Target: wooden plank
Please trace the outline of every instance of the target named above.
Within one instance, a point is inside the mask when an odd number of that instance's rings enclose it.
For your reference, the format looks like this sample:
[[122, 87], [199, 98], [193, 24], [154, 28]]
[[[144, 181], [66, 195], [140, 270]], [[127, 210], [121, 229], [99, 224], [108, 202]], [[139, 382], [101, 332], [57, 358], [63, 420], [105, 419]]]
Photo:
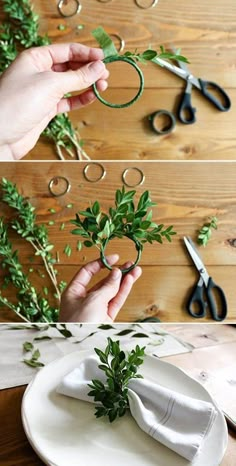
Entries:
[[[159, 2], [156, 8], [145, 10], [138, 8], [134, 2], [122, 2], [122, 9], [119, 2], [110, 2], [106, 5], [94, 0], [87, 0], [79, 16], [65, 20], [59, 16], [57, 9], [57, 1], [34, 0], [35, 10], [40, 14], [40, 32], [49, 34], [54, 42], [78, 41], [90, 45], [95, 45], [95, 41], [91, 38], [91, 30], [100, 23], [111, 34], [120, 34], [126, 40], [126, 50], [134, 50], [137, 46], [140, 51], [146, 49], [151, 44], [154, 49], [163, 43], [167, 48], [173, 44], [182, 47], [182, 53], [188, 57], [191, 63], [190, 67], [193, 74], [218, 83], [226, 89], [233, 102], [235, 98], [236, 86], [235, 69], [235, 38], [236, 8], [234, 0], [226, 0], [223, 5], [221, 0], [211, 0], [207, 3], [203, 0], [199, 0], [195, 3], [184, 0], [179, 1], [177, 9], [175, 0]], [[197, 109], [197, 124], [188, 126], [178, 123], [175, 132], [167, 136], [160, 137], [151, 132], [146, 118], [151, 112], [163, 108], [175, 112], [183, 87], [182, 81], [167, 71], [160, 68], [153, 64], [149, 64], [143, 68], [145, 76], [145, 92], [140, 101], [131, 108], [117, 111], [110, 109], [98, 102], [91, 106], [71, 114], [72, 121], [79, 128], [85, 149], [92, 159], [133, 159], [137, 160], [166, 159], [176, 159], [180, 160], [199, 159], [207, 160], [216, 159], [235, 159], [236, 138], [233, 123], [236, 111], [233, 105], [231, 112], [222, 114], [215, 109], [194, 90], [193, 102]], [[106, 97], [112, 101], [126, 101], [137, 85], [137, 79], [132, 69], [123, 64], [118, 66], [111, 65], [111, 76]], [[49, 143], [41, 140], [26, 158], [46, 160], [57, 158], [53, 146]], [[58, 30], [59, 24], [64, 24], [68, 27], [63, 31]], [[77, 30], [78, 23], [85, 26], [83, 30]]]
[[[142, 276], [134, 286], [131, 293], [122, 309], [118, 315], [117, 322], [132, 322], [143, 319], [147, 317], [157, 317], [163, 322], [183, 322], [200, 323], [213, 322], [209, 313], [205, 319], [196, 320], [189, 315], [186, 310], [186, 304], [190, 293], [198, 278], [193, 267], [187, 266], [180, 267], [176, 266], [160, 266], [156, 267], [146, 266], [142, 266], [143, 272]], [[213, 276], [215, 281], [223, 288], [227, 298], [228, 306], [228, 315], [227, 322], [235, 322], [236, 318], [235, 301], [236, 303], [235, 284], [235, 267], [229, 266], [215, 267], [209, 267], [209, 273]], [[49, 289], [50, 303], [54, 302], [52, 295], [54, 291], [47, 280], [40, 278], [37, 271], [42, 271], [42, 268], [37, 266], [37, 270], [32, 276], [32, 281], [39, 290], [48, 285]], [[59, 273], [59, 278], [69, 282], [78, 270], [79, 266], [62, 266], [57, 266]], [[12, 312], [0, 307], [0, 322], [5, 322], [20, 321]], [[103, 271], [97, 278], [90, 283], [93, 285], [107, 275], [107, 271]], [[3, 295], [12, 299], [12, 290], [3, 291]]]

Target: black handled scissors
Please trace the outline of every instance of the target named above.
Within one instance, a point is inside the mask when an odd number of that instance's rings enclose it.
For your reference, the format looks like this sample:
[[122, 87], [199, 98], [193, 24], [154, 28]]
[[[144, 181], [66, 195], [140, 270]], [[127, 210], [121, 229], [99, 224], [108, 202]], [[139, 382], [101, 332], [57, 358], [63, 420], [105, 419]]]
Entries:
[[[190, 314], [191, 315], [196, 318], [201, 318], [206, 316], [206, 309], [209, 308], [212, 318], [216, 321], [222, 321], [226, 318], [227, 314], [227, 303], [225, 295], [222, 289], [216, 284], [214, 282], [207, 272], [203, 262], [202, 261], [192, 241], [189, 237], [184, 237], [184, 242], [187, 249], [200, 275], [200, 279], [194, 288], [192, 292], [187, 305], [187, 309]], [[196, 311], [196, 306], [199, 310], [199, 312]], [[216, 300], [216, 295], [218, 295], [218, 300]]]
[[[191, 94], [193, 86], [197, 88], [201, 92], [203, 96], [207, 99], [219, 110], [223, 112], [229, 111], [231, 107], [231, 101], [224, 89], [217, 84], [213, 82], [200, 79], [193, 76], [188, 69], [185, 63], [177, 60], [178, 67], [162, 59], [154, 58], [152, 61], [162, 66], [186, 81], [187, 82], [184, 94], [178, 109], [178, 117], [181, 122], [185, 124], [191, 124], [195, 123], [196, 119], [195, 112], [196, 114], [196, 108], [193, 107], [191, 101]], [[176, 49], [172, 47], [172, 51], [176, 52]], [[217, 94], [218, 98], [214, 95]]]

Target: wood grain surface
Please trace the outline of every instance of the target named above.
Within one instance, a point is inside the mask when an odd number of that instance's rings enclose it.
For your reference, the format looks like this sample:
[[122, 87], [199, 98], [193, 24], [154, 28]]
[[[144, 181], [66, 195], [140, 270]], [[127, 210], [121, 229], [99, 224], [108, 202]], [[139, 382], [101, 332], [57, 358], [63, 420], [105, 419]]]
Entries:
[[[134, 321], [150, 316], [158, 316], [162, 322], [178, 322], [193, 321], [186, 311], [186, 302], [190, 292], [198, 279], [198, 275], [183, 244], [183, 236], [188, 235], [195, 241], [198, 231], [209, 216], [216, 215], [219, 220], [218, 230], [214, 232], [206, 248], [200, 247], [200, 252], [211, 276], [224, 290], [227, 297], [229, 311], [228, 321], [236, 321], [235, 299], [236, 245], [236, 189], [235, 185], [236, 173], [236, 162], [184, 162], [180, 163], [166, 162], [140, 162], [139, 166], [145, 175], [145, 183], [137, 188], [137, 196], [148, 188], [152, 198], [158, 205], [153, 208], [153, 217], [155, 221], [169, 225], [173, 224], [177, 234], [170, 243], [147, 245], [142, 255], [141, 264], [144, 273], [135, 285], [126, 303], [118, 316], [118, 321]], [[47, 224], [52, 220], [56, 223], [48, 227], [51, 241], [55, 244], [55, 251], [59, 251], [60, 260], [58, 267], [60, 279], [69, 281], [81, 265], [98, 257], [97, 250], [84, 248], [80, 252], [76, 251], [78, 237], [71, 234], [70, 219], [74, 218], [77, 211], [85, 208], [97, 199], [105, 212], [114, 202], [114, 191], [122, 186], [122, 171], [135, 165], [131, 162], [105, 162], [106, 177], [100, 182], [90, 183], [84, 179], [83, 172], [86, 163], [38, 162], [0, 163], [0, 175], [16, 183], [21, 193], [28, 198], [36, 208], [39, 222]], [[20, 251], [20, 257], [26, 271], [32, 267], [36, 269], [30, 276], [39, 289], [48, 284], [47, 280], [40, 278], [41, 263], [39, 258], [35, 256], [33, 266], [30, 261], [32, 253], [31, 246], [11, 232], [10, 237], [15, 248]], [[120, 264], [135, 258], [135, 252], [132, 244], [128, 239], [118, 240], [110, 242], [107, 252], [118, 252], [120, 256]], [[48, 186], [51, 179], [59, 174], [67, 177], [71, 184], [71, 191], [63, 197], [55, 198], [49, 193]], [[11, 321], [15, 319], [11, 312], [0, 309], [1, 321]], [[3, 216], [10, 220], [13, 213], [2, 201], [0, 207]], [[70, 258], [63, 253], [66, 244], [70, 244], [73, 252]], [[65, 221], [65, 229], [60, 232], [60, 224]], [[54, 215], [48, 211], [52, 208], [57, 211]], [[70, 203], [74, 204], [72, 210], [67, 207]], [[90, 170], [98, 169], [94, 163]], [[209, 314], [206, 319], [211, 319]]]
[[[166, 361], [178, 366], [187, 372], [191, 372], [193, 367], [197, 367], [199, 371], [204, 370], [212, 374], [219, 369], [219, 364], [226, 368], [235, 362], [234, 358], [236, 341], [235, 337], [236, 331], [227, 325], [163, 325], [163, 327], [180, 338], [197, 346], [193, 352], [164, 358]], [[5, 421], [0, 423], [0, 466], [43, 466], [42, 462], [36, 455], [28, 442], [23, 430], [20, 413], [22, 397], [26, 386], [14, 388], [0, 391], [0, 418]], [[229, 429], [229, 437], [227, 449], [223, 460], [220, 466], [235, 466], [236, 458], [236, 437], [234, 432]], [[233, 400], [228, 399], [229, 410]]]
[[[149, 114], [157, 110], [164, 109], [175, 112], [185, 83], [167, 71], [152, 63], [142, 66], [145, 77], [145, 91], [140, 101], [128, 109], [114, 110], [106, 107], [99, 102], [71, 114], [71, 119], [79, 131], [84, 142], [84, 147], [91, 159], [102, 159], [106, 160], [121, 159], [145, 160], [150, 159], [174, 159], [183, 160], [200, 159], [204, 160], [217, 159], [236, 159], [236, 139], [234, 125], [236, 114], [235, 106], [236, 88], [235, 56], [236, 22], [236, 4], [234, 0], [215, 0], [191, 2], [187, 0], [159, 0], [158, 5], [154, 8], [144, 10], [137, 7], [134, 0], [124, 1], [114, 0], [106, 4], [95, 0], [81, 1], [82, 9], [79, 15], [66, 20], [60, 17], [57, 8], [57, 1], [33, 0], [35, 10], [40, 16], [40, 32], [49, 34], [50, 38], [57, 43], [73, 41], [95, 46], [95, 42], [91, 35], [91, 31], [100, 24], [111, 34], [118, 34], [126, 41], [125, 51], [137, 49], [141, 52], [151, 45], [155, 50], [162, 44], [167, 48], [173, 45], [182, 48], [182, 53], [189, 58], [191, 72], [198, 77], [217, 82], [229, 93], [233, 106], [229, 113], [221, 113], [202, 97], [198, 91], [193, 91], [193, 103], [197, 110], [197, 124], [187, 126], [178, 122], [175, 131], [168, 135], [158, 136], [151, 131], [147, 118]], [[129, 66], [121, 64], [117, 65], [109, 65], [110, 72], [109, 89], [104, 96], [112, 102], [123, 102], [133, 96], [137, 88], [137, 77]], [[50, 160], [57, 158], [53, 146], [41, 140], [26, 158]], [[60, 24], [67, 26], [63, 32], [57, 28]], [[85, 27], [81, 30], [77, 29], [78, 24]], [[5, 16], [0, 11], [0, 19]]]

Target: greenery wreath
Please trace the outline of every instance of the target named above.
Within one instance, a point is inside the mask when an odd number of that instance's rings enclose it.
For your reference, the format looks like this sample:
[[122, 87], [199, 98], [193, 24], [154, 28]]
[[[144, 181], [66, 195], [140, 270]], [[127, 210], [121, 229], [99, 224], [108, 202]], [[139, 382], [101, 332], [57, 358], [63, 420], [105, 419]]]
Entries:
[[94, 246], [98, 248], [100, 252], [100, 257], [104, 266], [110, 270], [113, 268], [108, 264], [105, 255], [105, 251], [109, 242], [115, 238], [121, 238], [126, 237], [134, 243], [137, 254], [135, 262], [129, 267], [121, 270], [124, 275], [131, 270], [139, 263], [145, 243], [151, 243], [155, 242], [162, 243], [164, 238], [171, 243], [172, 236], [177, 233], [173, 230], [173, 226], [166, 227], [162, 224], [158, 224], [152, 221], [152, 206], [157, 206], [151, 200], [149, 191], [146, 191], [140, 196], [136, 208], [134, 202], [135, 190], [126, 191], [123, 185], [121, 190], [118, 189], [115, 194], [115, 206], [109, 208], [109, 214], [101, 211], [100, 203], [96, 201], [84, 211], [80, 211], [76, 214], [76, 218], [70, 221], [77, 227], [71, 231], [72, 234], [81, 236], [84, 240], [83, 243], [85, 247], [90, 247]]

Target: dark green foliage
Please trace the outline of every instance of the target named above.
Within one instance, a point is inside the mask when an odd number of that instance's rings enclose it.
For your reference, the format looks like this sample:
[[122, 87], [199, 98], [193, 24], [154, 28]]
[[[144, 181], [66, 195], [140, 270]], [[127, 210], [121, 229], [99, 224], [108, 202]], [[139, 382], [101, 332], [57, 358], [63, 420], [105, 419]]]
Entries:
[[126, 411], [129, 407], [128, 394], [128, 384], [131, 379], [143, 377], [137, 373], [139, 366], [143, 364], [143, 360], [145, 353], [145, 347], [141, 348], [137, 345], [127, 356], [120, 348], [120, 342], [108, 338], [108, 343], [104, 352], [97, 348], [94, 349], [99, 358], [101, 363], [99, 367], [101, 371], [105, 372], [107, 379], [105, 384], [99, 380], [95, 379], [88, 386], [92, 389], [88, 394], [89, 396], [94, 397], [95, 402], [99, 402], [99, 406], [95, 406], [95, 415], [97, 418], [105, 416], [108, 416], [110, 422], [113, 422], [117, 417], [121, 417], [125, 415]]
[[210, 239], [212, 234], [212, 230], [215, 229], [216, 231], [217, 227], [218, 218], [214, 216], [209, 218], [209, 222], [204, 224], [200, 231], [199, 230], [198, 239], [198, 243], [204, 246], [205, 247]]

